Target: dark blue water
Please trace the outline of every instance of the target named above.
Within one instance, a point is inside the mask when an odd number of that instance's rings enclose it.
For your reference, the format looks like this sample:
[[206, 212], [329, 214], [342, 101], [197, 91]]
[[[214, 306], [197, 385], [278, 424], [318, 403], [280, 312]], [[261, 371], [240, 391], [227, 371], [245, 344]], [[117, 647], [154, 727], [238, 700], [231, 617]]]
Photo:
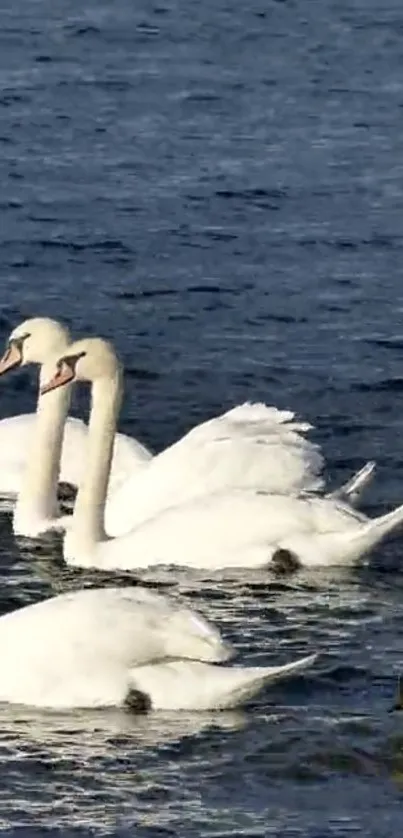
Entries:
[[[248, 397], [297, 410], [316, 425], [315, 439], [322, 442], [334, 486], [370, 457], [379, 460], [379, 472], [366, 507], [372, 514], [402, 501], [403, 321], [403, 8], [400, 0], [251, 0], [247, 5], [231, 0], [131, 0], [70, 2], [16, 0], [0, 8], [0, 338], [25, 317], [43, 313], [65, 319], [77, 334], [99, 333], [114, 340], [128, 367], [122, 426], [158, 451], [198, 421]], [[387, 713], [403, 663], [403, 587], [401, 538], [374, 555], [369, 568], [301, 576], [284, 585], [258, 574], [238, 580], [196, 582], [183, 574], [160, 582], [179, 589], [219, 622], [249, 662], [281, 661], [316, 648], [324, 654], [310, 675], [268, 692], [242, 714], [132, 718], [120, 712], [55, 715], [3, 708], [0, 712], [0, 831], [5, 835], [122, 835], [155, 838], [162, 836], [325, 838], [355, 835], [388, 838], [401, 830], [403, 798], [403, 719]], [[1, 611], [89, 580], [61, 567], [59, 546], [16, 545], [6, 515], [1, 516]], [[29, 370], [1, 381], [2, 416], [34, 407], [35, 381]]]

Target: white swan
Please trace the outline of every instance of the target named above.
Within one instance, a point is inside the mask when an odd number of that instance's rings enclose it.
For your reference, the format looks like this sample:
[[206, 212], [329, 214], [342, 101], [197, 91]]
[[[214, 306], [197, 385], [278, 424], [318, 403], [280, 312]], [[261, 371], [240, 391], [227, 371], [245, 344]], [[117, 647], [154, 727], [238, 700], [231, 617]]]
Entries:
[[80, 590], [59, 595], [45, 601], [19, 609], [0, 618], [0, 701], [49, 708], [82, 708], [124, 705], [140, 712], [148, 709], [187, 710], [225, 709], [242, 704], [268, 683], [304, 670], [314, 662], [316, 654], [280, 667], [233, 667], [215, 665], [232, 657], [233, 651], [214, 626], [194, 611], [167, 597], [139, 588], [105, 588]]
[[286, 550], [304, 564], [337, 564], [357, 560], [403, 521], [403, 507], [372, 521], [338, 501], [324, 498], [269, 495], [264, 491], [235, 489], [206, 496], [179, 506], [168, 508], [159, 515], [146, 521], [124, 536], [107, 540], [104, 527], [104, 511], [116, 419], [120, 407], [122, 387], [122, 371], [112, 346], [102, 339], [92, 338], [76, 342], [57, 360], [54, 375], [41, 389], [44, 394], [79, 379], [92, 382], [92, 404], [89, 425], [87, 458], [84, 478], [78, 492], [71, 524], [65, 536], [64, 555], [69, 563], [106, 569], [129, 569], [161, 564], [173, 564], [192, 567], [219, 568], [234, 566], [266, 566], [278, 550]]
[[[317, 448], [304, 438], [303, 433], [311, 426], [293, 421], [293, 414], [257, 404], [246, 404], [199, 425], [178, 442], [152, 460], [150, 452], [134, 440], [121, 434], [116, 434], [106, 511], [106, 531], [111, 535], [129, 531], [135, 525], [167, 508], [223, 489], [259, 486], [271, 491], [297, 491], [300, 487], [320, 489], [323, 481], [318, 475], [323, 460]], [[47, 403], [39, 396], [36, 424], [33, 413], [0, 421], [0, 493], [20, 492], [14, 516], [14, 531], [18, 534], [34, 537], [51, 528], [63, 529], [66, 521], [58, 517], [56, 500], [57, 464], [59, 459], [63, 425], [68, 411], [70, 397], [67, 391], [55, 393]], [[0, 363], [0, 375], [10, 369], [29, 363], [41, 364], [40, 381], [46, 377], [43, 366], [52, 354], [63, 352], [69, 341], [67, 330], [56, 322], [43, 318], [35, 318], [25, 322], [12, 332], [6, 352]], [[60, 479], [73, 484], [79, 484], [82, 471], [87, 428], [78, 420], [69, 418], [63, 440]], [[336, 493], [352, 502], [356, 501], [374, 473], [374, 463], [369, 463]], [[27, 475], [22, 479], [27, 453], [31, 449]], [[136, 479], [141, 470], [143, 479]]]
[[[44, 398], [39, 394], [36, 414], [24, 414], [0, 420], [0, 497], [12, 497], [20, 493], [16, 517], [24, 521], [24, 507], [34, 507], [37, 522], [32, 529], [41, 531], [47, 527], [40, 524], [41, 517], [46, 521], [57, 518], [57, 505], [56, 496], [58, 475], [60, 480], [77, 486], [81, 479], [87, 439], [87, 428], [82, 421], [71, 417], [66, 418], [70, 403], [70, 387], [64, 391], [55, 392], [50, 400]], [[11, 333], [6, 350], [0, 362], [0, 375], [15, 368], [32, 363], [42, 364], [51, 356], [64, 351], [70, 343], [69, 331], [58, 322], [47, 318], [33, 318], [25, 321]], [[128, 436], [116, 433], [110, 483], [111, 491], [150, 460], [152, 455], [144, 446]], [[30, 468], [27, 453], [33, 447], [47, 454], [48, 467], [37, 470], [34, 462]], [[59, 468], [60, 448], [61, 462]]]

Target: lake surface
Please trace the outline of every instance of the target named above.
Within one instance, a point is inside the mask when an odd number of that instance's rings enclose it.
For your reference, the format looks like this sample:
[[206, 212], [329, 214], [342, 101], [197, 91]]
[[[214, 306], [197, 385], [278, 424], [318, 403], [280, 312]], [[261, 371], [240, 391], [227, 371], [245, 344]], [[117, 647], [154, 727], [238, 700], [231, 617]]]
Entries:
[[[336, 486], [369, 458], [378, 460], [378, 475], [365, 500], [368, 513], [377, 514], [403, 501], [403, 229], [403, 7], [400, 0], [251, 0], [247, 5], [231, 0], [84, 1], [16, 0], [0, 10], [0, 339], [25, 317], [42, 314], [63, 318], [77, 334], [100, 334], [113, 339], [126, 364], [127, 380], [121, 427], [159, 451], [199, 421], [249, 398], [293, 409], [315, 424], [314, 438], [324, 446], [330, 485]], [[381, 549], [365, 568], [302, 574], [281, 582], [262, 572], [217, 580], [167, 573], [147, 583], [180, 591], [217, 621], [239, 649], [240, 659], [257, 663], [285, 660], [318, 649], [322, 657], [310, 674], [268, 691], [242, 713], [132, 717], [122, 712], [55, 714], [8, 708], [0, 709], [0, 832], [5, 835], [134, 836], [328, 838], [396, 836], [401, 831], [403, 799], [403, 714], [388, 714], [403, 665], [402, 536]], [[16, 544], [8, 516], [2, 513], [0, 525], [1, 612], [98, 578], [63, 569], [59, 544]], [[1, 381], [1, 416], [27, 411], [35, 405], [35, 374], [29, 369]], [[80, 413], [87, 404], [86, 394], [77, 394], [75, 408]]]

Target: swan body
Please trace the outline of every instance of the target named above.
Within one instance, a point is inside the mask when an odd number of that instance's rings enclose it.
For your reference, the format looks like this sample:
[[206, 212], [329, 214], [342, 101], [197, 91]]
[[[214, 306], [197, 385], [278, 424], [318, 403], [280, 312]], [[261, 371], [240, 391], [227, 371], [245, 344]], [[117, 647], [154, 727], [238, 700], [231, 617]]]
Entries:
[[46, 393], [79, 379], [92, 382], [92, 405], [89, 423], [88, 452], [84, 479], [79, 489], [71, 524], [65, 536], [64, 555], [69, 563], [111, 569], [147, 567], [158, 564], [169, 564], [216, 569], [232, 566], [267, 566], [280, 548], [297, 555], [298, 561], [307, 564], [338, 564], [357, 560], [403, 521], [403, 508], [371, 521], [337, 500], [306, 496], [272, 495], [263, 490], [233, 489], [205, 496], [181, 505], [168, 508], [122, 537], [107, 539], [104, 527], [104, 511], [116, 419], [120, 406], [122, 387], [122, 372], [112, 346], [103, 340], [93, 338], [79, 341], [69, 347], [68, 353], [58, 359], [55, 374], [41, 390]]
[[[303, 437], [311, 425], [295, 421], [293, 414], [260, 404], [244, 404], [193, 429], [178, 442], [153, 459], [151, 453], [135, 439], [116, 433], [106, 506], [106, 530], [109, 535], [120, 535], [168, 508], [214, 492], [240, 487], [250, 488], [257, 485], [270, 491], [297, 492], [301, 487], [319, 491], [323, 482], [320, 472], [323, 460], [318, 448]], [[70, 400], [69, 386], [64, 392], [59, 390], [45, 400], [39, 395], [37, 414], [27, 414], [0, 421], [0, 496], [19, 496], [12, 519], [15, 534], [34, 537], [53, 529], [64, 530], [69, 524], [69, 518], [60, 516], [57, 500], [57, 480], [78, 485], [83, 473], [87, 440], [87, 428], [81, 421], [67, 416]], [[5, 354], [0, 363], [0, 374], [21, 365], [33, 363], [41, 364], [40, 381], [47, 381], [47, 363], [53, 370], [52, 359], [66, 349], [70, 340], [68, 332], [61, 324], [46, 318], [34, 318], [24, 322], [11, 333]], [[375, 464], [370, 462], [338, 491], [336, 496], [355, 504], [373, 475]]]
[[89, 539], [81, 530], [76, 531], [74, 525], [65, 533], [64, 556], [69, 564], [111, 570], [128, 570], [163, 565], [171, 565], [212, 570], [241, 567], [268, 567], [279, 549], [289, 550], [305, 566], [335, 565], [350, 563], [359, 559], [379, 543], [387, 534], [403, 524], [403, 507], [393, 512], [372, 521], [343, 504], [316, 497], [277, 496], [251, 490], [234, 490], [229, 492], [208, 496], [178, 507], [173, 507], [146, 522], [124, 536], [97, 541]]
[[196, 612], [167, 597], [139, 588], [84, 589], [59, 595], [45, 601], [19, 609], [0, 618], [0, 701], [46, 708], [103, 707], [127, 704], [132, 707], [131, 694], [145, 696], [143, 708], [195, 710], [234, 707], [259, 691], [264, 684], [304, 669], [314, 663], [315, 655], [281, 667], [224, 667], [213, 665], [226, 660], [233, 655], [233, 648], [224, 642], [216, 628]]

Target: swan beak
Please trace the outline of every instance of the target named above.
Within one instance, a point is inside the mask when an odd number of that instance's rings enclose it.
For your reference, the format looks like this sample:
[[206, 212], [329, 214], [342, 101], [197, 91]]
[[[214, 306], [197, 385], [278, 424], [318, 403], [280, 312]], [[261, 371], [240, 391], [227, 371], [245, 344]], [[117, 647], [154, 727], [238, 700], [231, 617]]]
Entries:
[[54, 375], [48, 382], [41, 386], [40, 391], [40, 395], [43, 395], [51, 391], [61, 387], [69, 383], [74, 380], [74, 372], [71, 368], [67, 363], [61, 363], [60, 367], [59, 367]]
[[22, 362], [22, 354], [21, 350], [18, 345], [11, 340], [3, 355], [0, 361], [0, 375], [1, 375], [10, 370], [18, 367]]

